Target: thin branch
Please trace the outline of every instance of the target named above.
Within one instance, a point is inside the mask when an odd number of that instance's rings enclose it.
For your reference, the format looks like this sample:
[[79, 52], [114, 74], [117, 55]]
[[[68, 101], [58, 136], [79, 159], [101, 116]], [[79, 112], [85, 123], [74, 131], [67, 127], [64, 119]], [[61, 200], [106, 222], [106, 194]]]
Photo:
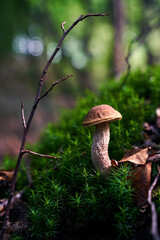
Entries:
[[105, 14], [88, 14], [81, 18], [81, 21], [88, 17], [95, 16], [95, 17], [98, 16], [106, 16], [110, 14], [106, 13], [103, 13]]
[[25, 154], [26, 153], [30, 154], [41, 157], [51, 158], [56, 159], [60, 159], [60, 157], [57, 157], [49, 155], [41, 154], [28, 150], [24, 149], [26, 150], [24, 150], [21, 152]]
[[126, 148], [123, 148], [125, 147], [121, 145], [120, 147], [125, 151], [123, 152], [127, 152]]
[[24, 130], [25, 132], [26, 130], [26, 123], [24, 113], [24, 106], [22, 100], [21, 102], [21, 114], [22, 122]]
[[131, 51], [131, 47], [133, 42], [131, 41], [128, 48], [127, 57], [126, 55], [125, 60], [126, 62], [122, 68], [124, 70], [126, 67], [126, 63], [127, 65], [127, 70], [123, 80], [119, 87], [120, 88], [122, 88], [125, 84], [130, 74], [131, 68], [131, 66], [129, 62], [130, 57], [132, 53]]
[[[95, 16], [105, 16], [109, 14], [89, 14], [84, 16], [82, 15], [65, 31], [63, 31], [63, 34], [54, 51], [47, 63], [41, 75], [40, 79], [39, 84], [35, 98], [29, 117], [26, 125], [26, 129], [24, 132], [18, 157], [14, 172], [10, 190], [10, 194], [7, 205], [6, 210], [6, 212], [0, 236], [0, 240], [3, 240], [3, 237], [7, 227], [7, 223], [9, 219], [10, 206], [11, 206], [12, 199], [14, 195], [14, 193], [15, 185], [19, 168], [24, 152], [23, 153], [26, 143], [27, 137], [28, 131], [29, 133], [30, 126], [36, 110], [37, 106], [38, 105], [42, 89], [47, 72], [51, 64], [51, 63], [58, 52], [62, 44], [62, 43], [67, 35], [79, 22], [88, 17]], [[58, 84], [60, 82], [55, 82], [55, 84]], [[63, 27], [63, 22], [62, 25]]]
[[160, 238], [158, 232], [157, 216], [157, 214], [156, 210], [155, 205], [152, 201], [152, 192], [157, 183], [158, 179], [160, 175], [160, 168], [158, 168], [158, 173], [151, 186], [148, 192], [148, 203], [150, 204], [152, 217], [151, 226], [151, 231], [152, 235], [155, 240], [160, 240]]
[[61, 27], [64, 33], [67, 31], [65, 29], [64, 26], [66, 24], [65, 20], [61, 25]]
[[79, 17], [78, 18], [64, 33], [63, 31], [63, 34], [54, 51], [47, 63], [42, 73], [40, 80], [39, 85], [35, 99], [33, 107], [31, 111], [31, 113], [27, 123], [27, 129], [29, 129], [31, 124], [34, 113], [37, 107], [37, 105], [39, 101], [38, 99], [40, 98], [41, 91], [43, 86], [46, 75], [51, 63], [58, 52], [65, 38], [72, 29], [81, 21], [86, 18], [94, 16], [106, 16], [110, 14], [106, 13], [103, 13], [105, 14], [88, 14], [84, 16], [82, 15]]
[[130, 73], [131, 67], [131, 66], [129, 62], [130, 53], [128, 53], [127, 58], [126, 56], [125, 60], [127, 64], [127, 75], [126, 73], [127, 77], [126, 77], [127, 79]]
[[156, 154], [147, 158], [147, 162], [155, 162], [160, 160], [160, 154]]
[[[1, 218], [4, 214], [7, 206], [8, 200], [9, 199], [1, 199], [0, 202], [0, 216]], [[22, 198], [23, 192], [24, 194], [25, 189], [22, 190], [16, 193], [12, 199], [11, 205], [13, 205], [17, 199], [18, 199]]]
[[[39, 94], [39, 90], [40, 92], [43, 85], [45, 76], [52, 61], [59, 50], [61, 46], [64, 39], [67, 35], [78, 23], [86, 18], [94, 16], [105, 16], [110, 14], [106, 13], [104, 14], [88, 14], [84, 16], [82, 15], [79, 17], [78, 18], [68, 29], [64, 31], [62, 36], [60, 40], [57, 45], [56, 49], [55, 50], [51, 56], [45, 67], [41, 76], [41, 79], [39, 85], [39, 89], [37, 93], [38, 96]], [[63, 24], [63, 22], [61, 26], [65, 25]]]
[[[142, 29], [140, 35], [135, 37], [130, 41], [127, 52], [127, 57], [126, 55], [125, 60], [126, 62], [122, 68], [121, 72], [125, 70], [126, 68], [126, 63], [127, 65], [127, 71], [122, 83], [120, 86], [120, 88], [123, 87], [127, 80], [130, 73], [131, 67], [130, 62], [129, 64], [129, 60], [133, 53], [136, 48], [141, 45], [144, 44], [148, 35], [151, 31], [160, 27], [159, 20], [158, 18], [157, 22], [154, 25], [150, 26], [149, 26], [148, 22], [153, 19], [153, 16], [149, 18], [148, 21], [145, 21], [146, 25], [142, 26]], [[136, 43], [136, 47], [135, 45], [132, 49], [132, 47], [134, 43]]]
[[48, 93], [52, 90], [54, 86], [67, 79], [71, 77], [73, 77], [73, 75], [69, 75], [59, 80], [55, 81], [49, 89], [40, 97], [39, 98], [37, 101], [39, 102], [41, 99], [48, 95]]

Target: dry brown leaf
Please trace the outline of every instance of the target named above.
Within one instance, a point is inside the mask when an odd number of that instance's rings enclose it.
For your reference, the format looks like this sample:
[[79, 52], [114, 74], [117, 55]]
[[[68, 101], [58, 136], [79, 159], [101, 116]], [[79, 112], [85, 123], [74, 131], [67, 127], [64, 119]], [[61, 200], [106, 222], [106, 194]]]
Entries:
[[128, 150], [122, 159], [117, 163], [121, 163], [130, 162], [136, 165], [134, 168], [133, 166], [131, 171], [130, 171], [132, 182], [133, 180], [133, 188], [135, 189], [134, 194], [135, 192], [135, 200], [136, 204], [138, 207], [145, 203], [147, 201], [148, 195], [148, 191], [150, 187], [151, 177], [151, 162], [147, 162], [148, 154], [148, 148], [143, 148], [145, 149], [138, 149]]
[[137, 165], [143, 165], [145, 164], [148, 157], [148, 146], [147, 148], [141, 149], [137, 149], [127, 150], [127, 151], [124, 156], [118, 163], [125, 162], [129, 162], [133, 163]]
[[151, 170], [152, 164], [151, 162], [147, 162], [145, 165], [137, 166], [131, 170], [131, 174], [133, 179], [133, 187], [135, 190], [135, 199], [137, 206], [140, 206], [146, 202], [147, 202], [148, 195], [148, 191], [150, 187], [151, 183]]
[[0, 181], [9, 182], [13, 181], [12, 180], [13, 175], [14, 171], [15, 170], [4, 171], [6, 170], [0, 170]]

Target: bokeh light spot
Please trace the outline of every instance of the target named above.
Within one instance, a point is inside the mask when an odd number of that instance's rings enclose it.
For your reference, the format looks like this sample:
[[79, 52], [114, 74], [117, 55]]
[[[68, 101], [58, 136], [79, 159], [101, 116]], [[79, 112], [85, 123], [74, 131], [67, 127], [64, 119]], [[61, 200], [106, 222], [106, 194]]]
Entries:
[[32, 38], [34, 39], [30, 39], [28, 45], [28, 50], [29, 54], [33, 55], [34, 56], [40, 56], [43, 52], [43, 44], [41, 39], [39, 38], [34, 38], [36, 39]]
[[79, 69], [81, 69], [85, 67], [87, 63], [87, 59], [85, 55], [80, 52], [78, 54], [78, 52], [74, 54], [71, 60], [72, 65], [76, 68]]

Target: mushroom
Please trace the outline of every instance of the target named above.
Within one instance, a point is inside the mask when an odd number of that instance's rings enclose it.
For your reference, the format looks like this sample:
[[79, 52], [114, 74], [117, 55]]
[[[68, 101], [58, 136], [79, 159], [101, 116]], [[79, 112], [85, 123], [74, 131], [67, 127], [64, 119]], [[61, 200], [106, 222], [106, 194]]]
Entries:
[[87, 127], [90, 126], [96, 126], [92, 144], [91, 152], [92, 160], [94, 167], [100, 171], [102, 175], [106, 176], [107, 173], [112, 164], [108, 154], [108, 148], [110, 137], [109, 121], [110, 122], [118, 120], [122, 118], [121, 114], [110, 106], [108, 105], [100, 105], [92, 108], [88, 113], [84, 119], [82, 124]]

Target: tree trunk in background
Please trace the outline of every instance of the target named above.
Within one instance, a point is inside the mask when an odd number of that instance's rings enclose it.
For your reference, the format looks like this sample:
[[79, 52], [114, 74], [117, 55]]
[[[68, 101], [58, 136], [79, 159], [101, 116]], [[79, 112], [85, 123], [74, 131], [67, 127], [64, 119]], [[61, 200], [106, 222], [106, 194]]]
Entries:
[[80, 73], [79, 71], [79, 79], [78, 77], [79, 82], [78, 85], [79, 83], [79, 88], [82, 94], [84, 91], [84, 89], [89, 89], [93, 91], [96, 91], [95, 86], [92, 80], [92, 77], [89, 71], [84, 70], [81, 69]]
[[125, 62], [125, 56], [123, 47], [123, 43], [122, 39], [123, 35], [123, 31], [125, 23], [125, 16], [124, 11], [123, 0], [115, 0], [113, 1], [114, 17], [114, 25], [115, 33], [114, 40], [115, 38], [114, 47], [114, 70], [115, 76], [119, 77], [118, 76], [124, 69], [126, 63]]
[[[85, 69], [80, 69], [79, 74], [79, 79], [78, 77], [79, 83], [78, 82], [79, 86], [81, 92], [84, 92], [84, 88], [85, 90], [86, 88], [91, 90], [95, 90], [95, 86], [92, 79], [92, 75], [90, 71], [89, 70], [84, 68]], [[91, 34], [91, 30], [93, 26], [93, 24], [94, 24], [92, 19], [89, 20], [91, 21], [86, 22], [86, 25], [88, 25], [88, 31], [85, 32], [83, 40], [83, 47], [87, 58], [91, 59], [92, 57], [89, 50], [88, 45], [89, 39], [90, 41]]]

